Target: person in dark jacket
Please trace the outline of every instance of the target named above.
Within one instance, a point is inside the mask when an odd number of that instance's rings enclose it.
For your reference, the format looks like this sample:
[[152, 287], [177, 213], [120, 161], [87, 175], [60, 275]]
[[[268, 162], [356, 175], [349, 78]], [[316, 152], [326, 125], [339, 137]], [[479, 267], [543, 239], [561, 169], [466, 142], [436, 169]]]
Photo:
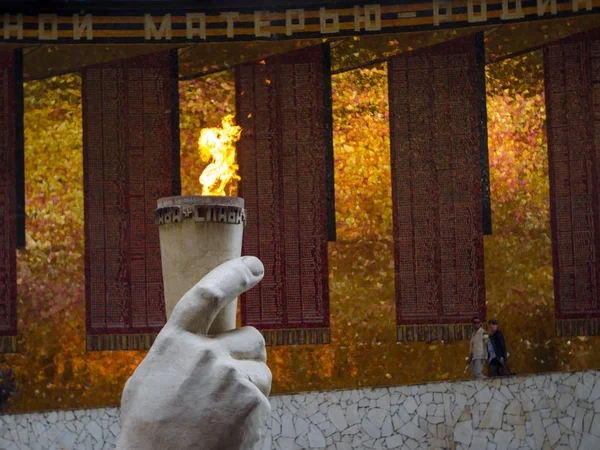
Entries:
[[490, 377], [501, 376], [510, 374], [508, 369], [507, 360], [507, 352], [504, 338], [498, 327], [498, 321], [495, 319], [491, 319], [489, 323], [491, 330], [487, 344], [488, 348], [488, 362], [489, 360], [488, 372]]

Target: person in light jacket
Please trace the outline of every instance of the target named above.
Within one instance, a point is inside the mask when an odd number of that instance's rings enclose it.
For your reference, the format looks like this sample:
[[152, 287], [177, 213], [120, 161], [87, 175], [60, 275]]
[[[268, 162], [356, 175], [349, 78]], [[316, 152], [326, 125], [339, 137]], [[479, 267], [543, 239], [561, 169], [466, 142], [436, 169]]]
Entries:
[[487, 340], [488, 336], [483, 328], [479, 317], [473, 317], [473, 330], [470, 342], [469, 362], [472, 367], [472, 378], [486, 378], [482, 372], [484, 364], [488, 356], [486, 340]]

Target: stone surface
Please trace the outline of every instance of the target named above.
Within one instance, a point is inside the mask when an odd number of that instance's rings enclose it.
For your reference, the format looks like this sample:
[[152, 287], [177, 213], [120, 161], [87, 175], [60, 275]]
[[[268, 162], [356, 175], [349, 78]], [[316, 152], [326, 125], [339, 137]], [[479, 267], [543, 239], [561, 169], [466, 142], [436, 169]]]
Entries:
[[473, 421], [470, 420], [457, 423], [454, 429], [454, 438], [455, 442], [458, 442], [467, 445], [471, 443], [473, 432], [472, 422]]
[[[322, 449], [340, 450], [377, 449], [466, 449], [503, 450], [555, 449], [600, 450], [600, 402], [600, 398], [590, 401], [600, 390], [600, 371], [512, 377], [494, 380], [435, 383], [419, 386], [405, 386], [271, 396], [272, 414], [264, 441], [255, 450]], [[0, 416], [0, 449], [89, 450], [111, 450], [120, 431], [118, 408], [105, 409], [64, 411]], [[591, 392], [590, 397], [582, 400], [586, 387]]]
[[427, 434], [415, 424], [411, 422], [409, 422], [402, 427], [399, 431], [399, 433], [413, 439], [418, 441], [424, 438]]
[[600, 449], [600, 438], [597, 436], [588, 433], [584, 433], [579, 447], [580, 450], [596, 450]]
[[310, 448], [322, 448], [326, 447], [326, 443], [325, 438], [319, 429], [312, 424], [308, 433], [308, 441], [310, 445]]
[[493, 428], [498, 429], [502, 428], [504, 408], [505, 408], [505, 404], [497, 400], [493, 399], [489, 404], [479, 425], [480, 428]]
[[329, 407], [328, 414], [329, 419], [338, 430], [338, 431], [342, 431], [348, 427], [348, 423], [345, 416], [343, 411], [339, 405], [336, 404]]

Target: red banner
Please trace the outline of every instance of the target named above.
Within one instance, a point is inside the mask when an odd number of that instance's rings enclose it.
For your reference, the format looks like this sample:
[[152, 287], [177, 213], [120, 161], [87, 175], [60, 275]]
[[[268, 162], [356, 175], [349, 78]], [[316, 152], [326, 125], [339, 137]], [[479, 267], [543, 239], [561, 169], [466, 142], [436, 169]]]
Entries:
[[165, 321], [164, 297], [158, 229], [154, 222], [157, 198], [172, 195], [172, 137], [170, 68], [173, 61], [169, 51], [85, 68], [83, 74], [84, 174], [86, 252], [86, 304], [87, 350], [148, 349]]
[[485, 295], [482, 212], [482, 163], [487, 167], [484, 154], [482, 158], [481, 99], [485, 100], [482, 67], [481, 37], [475, 35], [393, 57], [388, 64], [390, 112], [397, 326], [398, 341], [469, 339], [470, 322], [474, 315], [485, 317]]
[[329, 84], [328, 47], [316, 46], [268, 58], [258, 63], [244, 65], [236, 67], [237, 121], [243, 130], [238, 146], [238, 160], [240, 168], [240, 195], [244, 198], [248, 214], [248, 222], [244, 234], [244, 254], [258, 256], [265, 265], [265, 277], [261, 284], [242, 297], [242, 323], [260, 328], [268, 345], [329, 343], [329, 303], [327, 247], [327, 171], [330, 146], [325, 95]]
[[544, 50], [544, 57], [550, 185], [555, 298], [556, 330], [558, 336], [587, 335], [598, 335], [600, 316], [599, 282], [600, 278], [600, 231], [598, 174], [600, 158], [600, 28], [590, 32], [578, 34], [546, 46]]
[[0, 353], [9, 353], [16, 352], [17, 344], [17, 318], [16, 314], [17, 292], [16, 257], [16, 210], [17, 206], [16, 189], [16, 125], [15, 121], [16, 101], [16, 92], [15, 73], [16, 61], [15, 52], [11, 51], [0, 52], [0, 130], [2, 130], [2, 139], [0, 139]]

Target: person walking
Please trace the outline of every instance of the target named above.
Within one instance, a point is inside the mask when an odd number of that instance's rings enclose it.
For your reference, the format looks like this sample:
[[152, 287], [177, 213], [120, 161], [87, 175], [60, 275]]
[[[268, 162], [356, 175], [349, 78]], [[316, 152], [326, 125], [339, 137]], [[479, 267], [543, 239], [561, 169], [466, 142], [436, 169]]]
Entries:
[[472, 378], [486, 378], [482, 372], [484, 364], [487, 359], [487, 346], [485, 341], [488, 337], [482, 325], [479, 317], [473, 317], [473, 330], [470, 342], [469, 363], [472, 367]]
[[505, 342], [503, 335], [499, 329], [498, 321], [495, 319], [491, 319], [489, 323], [491, 331], [487, 345], [489, 366], [488, 367], [488, 375], [491, 377], [501, 376], [510, 374], [507, 363], [507, 354]]

